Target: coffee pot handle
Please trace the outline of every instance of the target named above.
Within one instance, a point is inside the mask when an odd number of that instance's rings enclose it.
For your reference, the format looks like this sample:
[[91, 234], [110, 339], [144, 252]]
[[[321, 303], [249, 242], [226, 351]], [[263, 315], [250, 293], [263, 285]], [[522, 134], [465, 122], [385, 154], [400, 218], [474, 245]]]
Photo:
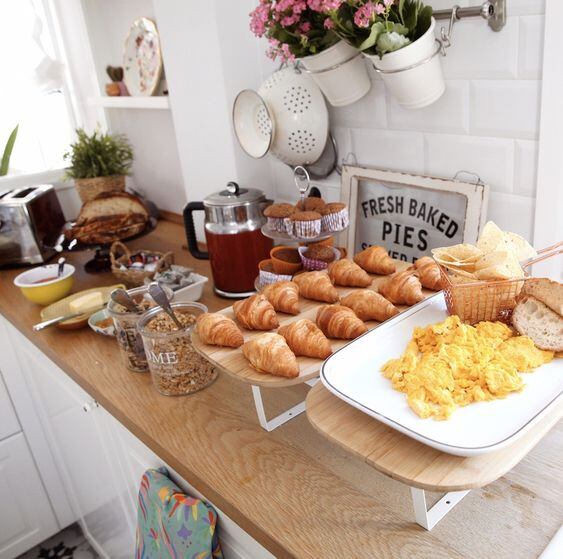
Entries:
[[204, 207], [203, 202], [197, 201], [199, 202], [189, 202], [183, 210], [183, 217], [187, 241], [189, 251], [196, 259], [209, 259], [209, 253], [200, 250], [198, 246], [194, 223], [193, 214], [194, 211], [203, 211]]

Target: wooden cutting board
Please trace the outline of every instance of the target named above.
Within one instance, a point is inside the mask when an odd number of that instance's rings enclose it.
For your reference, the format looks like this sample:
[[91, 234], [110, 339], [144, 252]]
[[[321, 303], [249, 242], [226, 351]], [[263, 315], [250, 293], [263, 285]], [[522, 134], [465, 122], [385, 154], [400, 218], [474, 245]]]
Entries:
[[[192, 342], [195, 349], [218, 368], [230, 375], [250, 384], [266, 387], [284, 387], [303, 383], [319, 375], [319, 371], [323, 360], [301, 356], [297, 357], [300, 369], [299, 376], [291, 379], [258, 372], [251, 366], [242, 353], [240, 348], [227, 348], [203, 344], [195, 331], [192, 335]], [[300, 319], [306, 318], [315, 321], [318, 308], [326, 303], [312, 301], [301, 297], [299, 301], [301, 312], [295, 316], [282, 313], [277, 313], [281, 326], [288, 324]], [[252, 331], [241, 328], [245, 341], [264, 333], [261, 331]], [[336, 340], [330, 339], [333, 352], [350, 342], [348, 340]], [[360, 288], [336, 287], [341, 298]], [[219, 311], [223, 314], [236, 321], [232, 306]], [[373, 276], [373, 281], [370, 289], [377, 290], [377, 286], [385, 276]], [[403, 270], [409, 267], [407, 263], [397, 261], [397, 271]], [[381, 323], [374, 321], [369, 321], [365, 323], [370, 330]], [[425, 296], [434, 295], [433, 291], [423, 290]], [[409, 307], [398, 306], [401, 311]]]

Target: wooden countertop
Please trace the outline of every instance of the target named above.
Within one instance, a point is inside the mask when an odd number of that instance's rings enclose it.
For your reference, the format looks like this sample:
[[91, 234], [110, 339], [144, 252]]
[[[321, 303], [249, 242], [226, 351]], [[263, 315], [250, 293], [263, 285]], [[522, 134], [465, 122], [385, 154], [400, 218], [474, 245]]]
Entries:
[[[561, 421], [513, 471], [482, 490], [474, 491], [429, 534], [414, 523], [407, 487], [378, 473], [356, 457], [329, 443], [310, 426], [304, 414], [269, 434], [258, 426], [249, 386], [223, 374], [211, 387], [188, 397], [170, 398], [160, 395], [151, 387], [149, 374], [132, 373], [120, 364], [116, 341], [97, 335], [88, 328], [78, 331], [47, 330], [34, 334], [32, 326], [39, 318], [39, 308], [25, 300], [11, 281], [21, 270], [0, 270], [0, 313], [144, 443], [277, 557], [341, 558], [484, 557], [494, 552], [497, 558], [538, 556], [563, 521], [560, 454], [563, 430]], [[175, 252], [177, 263], [187, 265], [210, 277], [209, 263], [193, 259], [182, 246], [186, 240], [181, 226], [162, 221], [153, 233], [130, 244], [134, 247]], [[263, 390], [268, 413], [275, 413], [302, 400], [308, 391], [304, 386]], [[92, 252], [70, 254], [67, 259], [78, 267], [74, 290], [115, 283], [112, 274], [87, 275], [81, 266], [92, 256]], [[213, 312], [231, 304], [213, 294], [211, 282], [207, 283], [202, 300]], [[201, 449], [197, 454], [189, 452], [190, 447]]]

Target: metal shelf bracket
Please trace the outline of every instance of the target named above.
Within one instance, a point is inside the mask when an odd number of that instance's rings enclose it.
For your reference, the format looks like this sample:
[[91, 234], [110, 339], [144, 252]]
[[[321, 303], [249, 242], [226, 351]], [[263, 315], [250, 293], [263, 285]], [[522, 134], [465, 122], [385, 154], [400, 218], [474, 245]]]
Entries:
[[481, 17], [487, 20], [492, 30], [499, 31], [503, 28], [506, 22], [506, 0], [489, 0], [479, 6], [461, 7], [456, 5], [452, 9], [438, 10], [434, 11], [433, 15], [436, 20], [445, 19], [450, 19], [452, 23], [466, 17]]
[[[267, 419], [261, 393], [260, 386], [252, 385], [252, 391], [256, 410], [260, 425], [264, 429], [269, 432], [289, 421], [304, 412], [306, 408], [305, 401], [301, 402], [270, 420]], [[319, 379], [318, 377], [305, 382], [308, 386], [314, 386]]]
[[429, 531], [458, 503], [469, 493], [469, 490], [463, 491], [454, 491], [447, 493], [429, 509], [427, 508], [426, 495], [424, 490], [415, 487], [411, 487], [411, 494], [416, 522], [422, 527]]

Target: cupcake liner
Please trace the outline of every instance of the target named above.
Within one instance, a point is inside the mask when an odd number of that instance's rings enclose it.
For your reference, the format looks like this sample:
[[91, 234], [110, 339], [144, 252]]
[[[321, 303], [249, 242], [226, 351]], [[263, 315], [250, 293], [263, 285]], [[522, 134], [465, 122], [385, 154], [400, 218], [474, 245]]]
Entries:
[[275, 273], [279, 275], [292, 275], [296, 273], [301, 270], [302, 266], [301, 262], [298, 259], [297, 262], [290, 262], [276, 256], [279, 251], [288, 250], [295, 252], [295, 247], [281, 245], [273, 248], [270, 252], [270, 257], [272, 264]]
[[286, 231], [285, 226], [285, 220], [288, 218], [267, 217], [267, 224], [270, 229], [279, 232], [284, 232]]
[[293, 221], [293, 231], [288, 234], [298, 238], [315, 238], [320, 234], [321, 230], [321, 222], [320, 218], [315, 220], [307, 221]]
[[349, 217], [348, 210], [349, 209], [345, 208], [338, 212], [329, 214], [322, 217], [322, 231], [335, 232], [344, 230], [345, 228], [349, 226]]
[[261, 286], [262, 286], [283, 281], [291, 281], [292, 277], [291, 275], [283, 275], [268, 271], [260, 270], [259, 273], [259, 282]]
[[[308, 247], [299, 247], [298, 250], [303, 264], [303, 268], [308, 271], [318, 271], [326, 269], [330, 263], [324, 261], [310, 258], [306, 257], [304, 254], [308, 249]], [[340, 259], [340, 251], [333, 247], [333, 249], [335, 256], [335, 261]]]

